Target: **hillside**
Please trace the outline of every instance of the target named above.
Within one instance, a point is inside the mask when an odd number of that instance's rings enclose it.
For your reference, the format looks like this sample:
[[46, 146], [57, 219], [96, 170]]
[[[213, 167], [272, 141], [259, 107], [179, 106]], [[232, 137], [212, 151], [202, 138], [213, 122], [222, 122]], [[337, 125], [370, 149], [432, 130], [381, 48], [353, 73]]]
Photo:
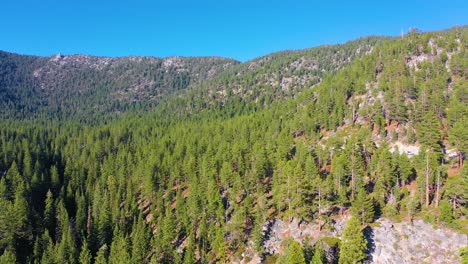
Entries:
[[[422, 33], [414, 30], [401, 38], [365, 38], [339, 46], [330, 46], [274, 54], [230, 67], [206, 80], [189, 85], [188, 89], [167, 95], [150, 113], [145, 110], [101, 124], [87, 125], [72, 119], [61, 121], [43, 118], [30, 120], [16, 119], [8, 113], [0, 123], [0, 213], [0, 239], [0, 260], [16, 259], [20, 263], [349, 263], [357, 262], [458, 263], [468, 255], [468, 169], [465, 159], [468, 148], [468, 56], [468, 27], [457, 27], [446, 31]], [[2, 74], [3, 80], [10, 80], [17, 75]], [[26, 57], [32, 66], [37, 58]]]
[[239, 63], [234, 60], [216, 57], [170, 57], [166, 58], [144, 57], [124, 57], [120, 58], [98, 57], [83, 55], [63, 55], [59, 54], [49, 57], [28, 56], [9, 53], [0, 51], [0, 106], [9, 111], [2, 111], [1, 118], [10, 117], [28, 118], [42, 116], [48, 116], [64, 118], [69, 117], [77, 117], [85, 120], [95, 118], [100, 115], [116, 113], [137, 108], [143, 108], [156, 104], [162, 97], [214, 77], [218, 73]]
[[181, 115], [212, 109], [233, 114], [265, 108], [275, 102], [279, 102], [289, 98], [293, 98], [301, 92], [321, 82], [325, 76], [334, 74], [355, 60], [368, 54], [372, 51], [374, 46], [391, 38], [385, 37], [366, 37], [338, 45], [327, 45], [301, 50], [284, 51], [271, 54], [240, 64], [228, 69], [209, 81], [200, 84], [185, 92], [179, 93], [177, 99], [172, 98], [161, 108], [167, 108], [167, 113], [177, 113]]
[[[42, 57], [26, 56], [0, 52], [0, 66], [4, 79], [0, 79], [1, 104], [10, 111], [5, 111], [3, 117], [15, 117], [26, 118], [42, 116], [51, 116], [63, 118], [77, 118], [84, 121], [131, 110], [142, 112], [150, 110], [168, 95], [179, 91], [179, 101], [169, 97], [168, 113], [190, 113], [215, 105], [221, 106], [233, 102], [242, 102], [235, 111], [240, 111], [245, 105], [253, 102], [261, 108], [279, 100], [293, 97], [298, 93], [320, 82], [323, 77], [337, 71], [357, 58], [369, 52], [375, 44], [386, 38], [380, 37], [367, 37], [341, 45], [324, 46], [298, 51], [285, 51], [272, 54], [241, 64], [232, 60], [212, 57], [196, 58], [171, 57], [162, 59], [151, 57], [132, 57], [116, 58], [96, 57], [81, 55]], [[189, 87], [189, 92], [183, 92]], [[180, 107], [186, 105], [190, 107]]]

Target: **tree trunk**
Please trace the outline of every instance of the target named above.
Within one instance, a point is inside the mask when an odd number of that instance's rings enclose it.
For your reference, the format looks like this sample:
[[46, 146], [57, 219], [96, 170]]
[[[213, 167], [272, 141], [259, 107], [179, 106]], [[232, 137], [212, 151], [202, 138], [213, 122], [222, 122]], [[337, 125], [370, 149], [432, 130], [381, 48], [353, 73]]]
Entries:
[[351, 201], [354, 201], [355, 191], [355, 162], [354, 151], [354, 147], [353, 150], [351, 154]]
[[319, 227], [319, 231], [321, 231], [321, 189], [319, 186], [318, 191], [319, 200], [318, 209], [318, 213]]
[[429, 207], [429, 153], [426, 153], [426, 169], [425, 173], [426, 179], [426, 195], [425, 200], [426, 198], [425, 204], [426, 208]]
[[87, 232], [89, 235], [91, 228], [90, 230], [91, 226], [91, 220], [92, 222], [91, 218], [92, 220], [91, 215], [91, 211], [88, 205], [87, 223], [86, 226]]
[[461, 168], [463, 165], [463, 153], [459, 151], [458, 154], [458, 159], [459, 157], [458, 164], [458, 168]]
[[435, 204], [436, 208], [438, 207], [440, 198], [440, 170], [438, 173], [437, 180], [437, 184], [436, 195]]
[[288, 181], [287, 179], [288, 185], [288, 192], [287, 196], [288, 202], [288, 226], [290, 229], [290, 225], [292, 221], [291, 214], [291, 194], [290, 187], [291, 189], [290, 184], [290, 176], [288, 172]]

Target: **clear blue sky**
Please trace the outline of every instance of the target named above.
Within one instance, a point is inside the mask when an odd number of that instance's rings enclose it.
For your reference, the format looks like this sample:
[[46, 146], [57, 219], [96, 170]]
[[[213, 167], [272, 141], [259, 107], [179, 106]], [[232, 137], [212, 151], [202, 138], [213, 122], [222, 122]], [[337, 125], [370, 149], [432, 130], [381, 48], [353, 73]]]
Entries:
[[299, 49], [325, 44], [340, 43], [366, 35], [399, 35], [401, 30], [407, 31], [410, 26], [426, 31], [443, 29], [458, 25], [468, 24], [468, 0], [413, 1], [409, 0], [336, 1], [252, 0], [161, 1], [131, 0], [126, 1], [112, 0], [2, 0], [0, 7], [0, 50], [34, 55], [71, 54], [77, 53], [106, 56], [146, 55], [162, 57], [173, 55], [189, 56], [214, 55], [229, 57], [244, 61], [276, 51], [287, 49]]

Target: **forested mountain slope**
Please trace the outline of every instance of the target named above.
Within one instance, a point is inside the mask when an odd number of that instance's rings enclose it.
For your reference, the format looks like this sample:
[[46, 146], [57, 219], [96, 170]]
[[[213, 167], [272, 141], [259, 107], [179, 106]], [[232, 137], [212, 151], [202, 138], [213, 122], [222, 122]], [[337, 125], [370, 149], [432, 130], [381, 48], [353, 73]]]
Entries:
[[65, 56], [60, 54], [50, 57], [43, 57], [19, 55], [0, 51], [0, 106], [5, 110], [1, 112], [1, 118], [10, 117], [27, 118], [43, 116], [65, 118], [75, 117], [86, 120], [95, 118], [100, 115], [112, 114], [133, 109], [140, 109], [156, 104], [160, 98], [179, 90], [185, 89], [189, 86], [214, 77], [218, 73], [239, 63], [234, 60], [216, 57], [169, 57], [165, 58], [145, 57], [127, 57], [117, 58], [76, 55]]
[[[228, 104], [236, 107], [232, 111], [238, 112], [255, 104], [255, 108], [260, 108], [280, 99], [289, 98], [319, 82], [326, 75], [337, 71], [355, 59], [368, 53], [375, 44], [386, 38], [380, 37], [367, 37], [340, 45], [323, 46], [299, 51], [283, 51], [241, 64], [234, 60], [212, 57], [187, 58], [179, 57], [170, 57], [162, 59], [151, 57], [134, 57], [114, 58], [79, 55], [64, 56], [59, 54], [49, 57], [24, 56], [0, 51], [0, 104], [9, 111], [2, 111], [2, 118], [15, 117], [21, 118], [42, 117], [76, 118], [85, 122], [99, 117], [103, 119], [121, 112], [130, 111], [141, 113], [152, 109], [167, 95], [180, 91], [176, 101], [174, 97], [166, 99], [168, 114], [180, 113], [187, 114], [214, 106], [222, 106]], [[185, 91], [189, 86], [194, 88]]]
[[275, 102], [294, 97], [301, 92], [321, 82], [325, 76], [335, 73], [358, 58], [362, 57], [371, 52], [374, 46], [391, 38], [385, 37], [366, 37], [338, 45], [325, 45], [304, 50], [284, 51], [271, 54], [232, 67], [218, 75], [214, 78], [179, 94], [178, 99], [171, 98], [160, 108], [167, 109], [168, 113], [177, 113], [183, 115], [189, 113], [195, 113], [208, 109], [212, 109], [230, 114], [245, 113], [266, 107]]
[[[468, 233], [468, 168], [464, 162], [468, 144], [468, 88], [467, 27], [459, 27], [447, 31], [423, 33], [414, 31], [402, 38], [383, 39], [364, 55], [356, 57], [331, 74], [324, 74], [317, 84], [315, 77], [302, 87], [295, 84], [289, 90], [295, 92], [268, 102], [244, 92], [231, 95], [234, 99], [218, 97], [207, 100], [211, 83], [218, 84], [226, 76], [234, 83], [243, 83], [233, 69], [243, 69], [248, 76], [248, 67], [263, 59], [235, 66], [212, 79], [168, 99], [153, 112], [115, 120], [107, 124], [90, 126], [71, 121], [61, 122], [54, 120], [1, 120], [0, 128], [0, 213], [0, 260], [33, 263], [225, 263], [255, 260], [270, 263], [294, 263], [361, 262], [370, 256], [380, 256], [372, 243], [384, 244], [381, 235], [373, 238], [368, 230], [389, 230], [393, 227], [379, 226], [390, 221], [416, 221], [416, 226], [424, 226], [420, 220], [444, 227], [455, 233]], [[460, 261], [458, 245], [439, 242], [447, 247], [441, 259]], [[404, 260], [410, 263], [441, 262], [431, 256], [419, 253]], [[314, 69], [310, 68], [288, 77], [293, 79], [315, 74]], [[279, 240], [272, 241], [276, 226], [284, 226]], [[278, 68], [285, 76], [287, 71], [281, 63]], [[275, 92], [274, 84], [264, 84]], [[251, 76], [260, 79], [261, 71]], [[265, 91], [253, 85], [255, 91]]]

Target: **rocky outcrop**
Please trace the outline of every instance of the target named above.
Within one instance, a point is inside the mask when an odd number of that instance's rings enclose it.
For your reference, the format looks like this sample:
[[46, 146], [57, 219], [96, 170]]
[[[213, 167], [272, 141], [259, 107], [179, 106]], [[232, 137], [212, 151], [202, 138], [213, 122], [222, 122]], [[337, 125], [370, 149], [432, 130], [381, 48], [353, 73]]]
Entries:
[[267, 238], [264, 243], [265, 251], [266, 253], [271, 254], [282, 253], [284, 249], [282, 243], [285, 240], [290, 238], [298, 241], [302, 243], [305, 238], [308, 238], [312, 246], [318, 239], [326, 237], [340, 237], [345, 224], [349, 217], [344, 215], [343, 217], [334, 219], [333, 224], [333, 231], [321, 229], [320, 231], [317, 223], [312, 223], [300, 222], [294, 218], [290, 224], [279, 219], [276, 219], [272, 221], [270, 230], [267, 235]]
[[397, 152], [400, 154], [404, 154], [408, 156], [409, 157], [411, 157], [419, 154], [420, 148], [419, 146], [412, 144], [414, 145], [409, 144], [405, 144], [402, 142], [398, 141], [396, 142], [391, 144], [390, 147], [390, 152], [395, 153], [393, 152]]
[[435, 228], [431, 225], [421, 220], [416, 220], [412, 222], [407, 222], [395, 223], [387, 219], [379, 219], [376, 223], [380, 226], [368, 230], [367, 234], [369, 241], [370, 255], [369, 263], [377, 263], [381, 264], [388, 263], [460, 263], [459, 252], [459, 248], [468, 245], [468, 240], [467, 235], [457, 233], [447, 228]]
[[[397, 263], [401, 264], [424, 263], [460, 263], [459, 249], [468, 245], [468, 235], [458, 233], [448, 228], [437, 228], [421, 220], [408, 221], [398, 223], [388, 219], [383, 218], [376, 221], [373, 227], [367, 227], [364, 232], [368, 241], [368, 258], [364, 263], [390, 264]], [[324, 241], [325, 252], [330, 263], [335, 262], [339, 254], [336, 247], [326, 244], [331, 237], [339, 238], [350, 215], [346, 214], [338, 218], [334, 219], [332, 231], [323, 229], [319, 231], [317, 224], [301, 222], [295, 219], [289, 224], [279, 219], [275, 219], [265, 223], [264, 228], [265, 239], [264, 244], [266, 254], [280, 254], [284, 253], [283, 242], [287, 239], [293, 239], [302, 243], [306, 240], [312, 245], [320, 240]], [[243, 258], [232, 263], [261, 263], [262, 259], [253, 249], [251, 242], [242, 256]]]

